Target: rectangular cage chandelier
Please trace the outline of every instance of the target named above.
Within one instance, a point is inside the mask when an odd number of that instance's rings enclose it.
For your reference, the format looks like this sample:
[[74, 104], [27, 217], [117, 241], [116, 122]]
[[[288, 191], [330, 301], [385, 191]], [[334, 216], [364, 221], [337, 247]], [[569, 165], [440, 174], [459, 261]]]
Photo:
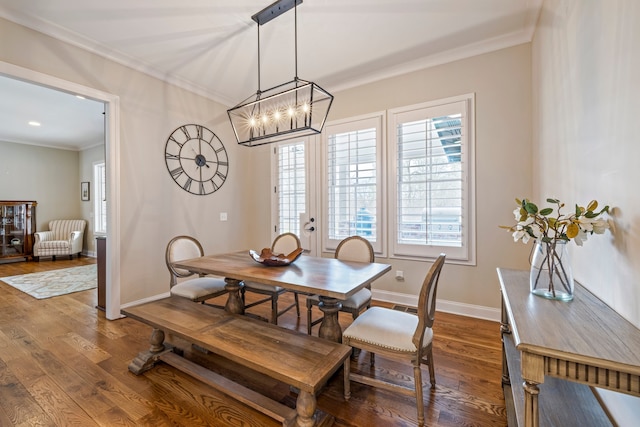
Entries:
[[[303, 0], [279, 0], [251, 17], [258, 25], [258, 88], [257, 92], [227, 111], [238, 144], [248, 146], [256, 146], [280, 141], [297, 137], [302, 137], [321, 133], [330, 109], [333, 99], [332, 95], [315, 83], [299, 79], [297, 75], [297, 6]], [[290, 81], [263, 91], [260, 87], [260, 26], [293, 8], [295, 15], [295, 78]]]

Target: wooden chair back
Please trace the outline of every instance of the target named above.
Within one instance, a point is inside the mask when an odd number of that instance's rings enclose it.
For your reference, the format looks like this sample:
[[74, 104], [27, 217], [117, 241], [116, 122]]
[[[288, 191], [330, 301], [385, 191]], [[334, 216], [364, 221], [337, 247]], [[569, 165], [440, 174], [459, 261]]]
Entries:
[[185, 269], [174, 268], [173, 262], [204, 256], [203, 248], [198, 240], [190, 236], [177, 236], [169, 241], [166, 249], [165, 258], [166, 264], [171, 274], [170, 285], [172, 288], [177, 282], [177, 278], [181, 278], [188, 277], [195, 274]]
[[446, 255], [442, 252], [435, 261], [427, 274], [425, 278], [420, 292], [418, 304], [418, 315], [419, 319], [418, 324], [413, 336], [413, 342], [417, 349], [422, 349], [424, 336], [426, 329], [433, 327], [436, 305], [436, 299], [437, 287], [441, 271], [445, 261]]
[[274, 240], [272, 244], [271, 249], [272, 253], [277, 254], [282, 254], [287, 255], [291, 253], [302, 246], [299, 239], [294, 233], [289, 232], [278, 235]]
[[367, 262], [374, 262], [375, 260], [374, 250], [370, 242], [364, 238], [359, 236], [352, 236], [346, 238], [340, 242], [335, 251], [335, 258], [344, 261]]

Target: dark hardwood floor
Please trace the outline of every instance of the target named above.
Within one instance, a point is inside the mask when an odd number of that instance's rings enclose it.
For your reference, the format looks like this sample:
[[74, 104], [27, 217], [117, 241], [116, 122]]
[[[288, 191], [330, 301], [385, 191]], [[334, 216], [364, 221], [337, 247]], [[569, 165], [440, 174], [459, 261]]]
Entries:
[[[147, 349], [151, 328], [131, 319], [107, 321], [102, 312], [96, 309], [96, 290], [86, 291], [38, 301], [0, 281], [0, 426], [262, 426], [278, 426], [274, 421], [235, 401], [167, 365], [159, 365], [139, 377], [130, 373], [126, 367], [139, 352]], [[427, 426], [505, 426], [507, 422], [501, 383], [501, 355], [498, 323], [438, 312], [434, 328], [434, 355], [437, 387], [434, 392], [425, 384], [425, 414]], [[340, 370], [318, 396], [318, 408], [336, 416], [335, 426], [416, 426], [416, 403], [412, 398], [354, 383], [350, 402], [343, 400], [342, 374]], [[190, 355], [205, 365], [292, 407], [296, 398], [287, 387], [239, 368], [231, 362], [192, 351]], [[94, 259], [84, 257], [80, 259], [0, 264], [0, 277], [93, 263]], [[385, 377], [400, 383], [412, 383], [412, 371], [409, 367], [378, 357], [371, 374]], [[278, 320], [281, 326], [306, 332], [304, 296], [300, 298], [302, 314], [299, 320], [292, 309]], [[369, 372], [368, 355], [362, 353], [357, 361], [352, 361], [352, 368]], [[250, 310], [266, 316], [270, 310], [267, 303]], [[343, 314], [339, 318], [344, 328], [350, 323], [350, 316]], [[423, 367], [423, 379], [428, 379], [428, 370]], [[289, 302], [290, 293], [282, 297]]]

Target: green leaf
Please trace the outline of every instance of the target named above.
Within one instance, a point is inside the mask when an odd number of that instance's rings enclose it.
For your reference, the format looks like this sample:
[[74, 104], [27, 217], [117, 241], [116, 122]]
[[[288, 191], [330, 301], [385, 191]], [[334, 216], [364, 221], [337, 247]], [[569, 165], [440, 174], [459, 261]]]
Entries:
[[588, 205], [586, 209], [589, 211], [594, 211], [596, 210], [598, 206], [598, 202], [596, 200], [592, 200]]
[[538, 208], [534, 203], [528, 202], [527, 202], [524, 207], [528, 214], [535, 214], [538, 212]]
[[552, 213], [553, 211], [553, 209], [551, 208], [545, 208], [540, 211], [539, 214], [543, 216], [546, 216]]
[[582, 213], [582, 208], [580, 208], [576, 203], [575, 208], [575, 213], [576, 217], [579, 217]]
[[561, 202], [557, 199], [548, 198], [548, 199], [545, 200], [549, 203], [558, 204]]
[[519, 206], [523, 205], [522, 204], [522, 200], [521, 200], [517, 198], [515, 198], [516, 204]]

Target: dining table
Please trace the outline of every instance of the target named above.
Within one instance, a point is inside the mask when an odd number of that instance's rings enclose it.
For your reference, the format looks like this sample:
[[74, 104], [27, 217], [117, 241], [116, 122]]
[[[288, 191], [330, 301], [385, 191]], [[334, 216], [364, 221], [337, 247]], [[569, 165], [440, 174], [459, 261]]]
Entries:
[[338, 342], [342, 342], [342, 330], [338, 321], [338, 314], [342, 302], [390, 270], [392, 265], [380, 263], [366, 263], [303, 255], [290, 264], [282, 266], [267, 266], [252, 259], [248, 250], [204, 256], [175, 262], [175, 266], [195, 273], [222, 276], [228, 293], [225, 309], [229, 313], [244, 314], [244, 305], [240, 293], [245, 281], [251, 281], [281, 287], [291, 291], [309, 295], [318, 295], [320, 301], [319, 306], [324, 315], [319, 331], [319, 337]]

